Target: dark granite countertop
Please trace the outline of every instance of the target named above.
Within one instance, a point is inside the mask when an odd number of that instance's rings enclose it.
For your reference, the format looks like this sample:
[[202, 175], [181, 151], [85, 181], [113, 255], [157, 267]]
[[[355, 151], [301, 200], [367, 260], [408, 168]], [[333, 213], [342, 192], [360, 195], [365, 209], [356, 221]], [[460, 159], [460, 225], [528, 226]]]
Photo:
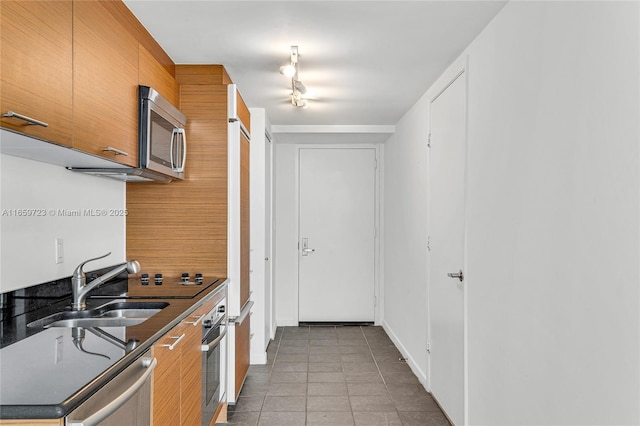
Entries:
[[[42, 291], [40, 297], [36, 295], [11, 295], [20, 301], [10, 306], [5, 299], [1, 325], [0, 376], [0, 419], [62, 418], [143, 354], [160, 338], [224, 286], [228, 280], [211, 278], [198, 288], [186, 289], [171, 286], [142, 288], [138, 282], [123, 280], [127, 291], [116, 295], [98, 291], [87, 300], [87, 308], [91, 309], [124, 297], [128, 300], [166, 302], [168, 306], [142, 323], [134, 326], [122, 327], [105, 327], [101, 329], [122, 341], [137, 340], [137, 345], [130, 352], [90, 332], [83, 333], [82, 351], [73, 343], [79, 328], [38, 328], [26, 327], [30, 322], [67, 309], [70, 305], [70, 295], [52, 295]], [[118, 286], [109, 286], [111, 292]]]

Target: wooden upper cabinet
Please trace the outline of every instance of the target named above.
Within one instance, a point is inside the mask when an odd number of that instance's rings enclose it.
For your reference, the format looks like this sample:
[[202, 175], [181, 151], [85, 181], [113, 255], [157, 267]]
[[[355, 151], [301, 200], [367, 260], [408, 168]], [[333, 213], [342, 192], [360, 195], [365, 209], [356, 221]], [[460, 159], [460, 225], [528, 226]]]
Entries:
[[250, 112], [247, 106], [239, 92], [236, 92], [237, 100], [237, 113], [238, 117], [241, 122], [245, 127], [250, 134]]
[[73, 24], [73, 7], [71, 1], [13, 1], [1, 0], [0, 5], [0, 50], [1, 54], [0, 93], [0, 109], [2, 114], [11, 111], [47, 123], [47, 127], [36, 125], [29, 125], [21, 119], [0, 117], [0, 126], [68, 146], [72, 146], [72, 130]]
[[178, 108], [179, 106], [179, 86], [176, 80], [165, 68], [162, 64], [158, 62], [150, 52], [141, 44], [139, 44], [139, 84], [151, 87], [153, 88], [172, 104]]
[[139, 44], [132, 34], [124, 28], [108, 9], [100, 2], [96, 0], [74, 1], [73, 20], [73, 68], [74, 86], [73, 90], [74, 148], [120, 162], [132, 166], [138, 166], [138, 139], [137, 135], [138, 109], [138, 64]]

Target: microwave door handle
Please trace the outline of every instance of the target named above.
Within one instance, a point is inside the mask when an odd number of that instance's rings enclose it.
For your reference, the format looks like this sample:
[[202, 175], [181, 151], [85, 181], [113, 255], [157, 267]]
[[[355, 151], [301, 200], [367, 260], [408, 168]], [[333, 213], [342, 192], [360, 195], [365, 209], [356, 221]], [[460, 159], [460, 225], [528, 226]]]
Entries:
[[185, 164], [186, 160], [187, 148], [186, 137], [186, 133], [184, 128], [179, 128], [177, 133], [181, 135], [182, 149], [182, 157], [180, 165], [176, 170], [176, 171], [181, 173], [184, 172]]
[[174, 128], [172, 132], [170, 143], [169, 155], [170, 159], [170, 163], [171, 169], [175, 171], [176, 169], [174, 161], [174, 143], [177, 133], [178, 128]]
[[[174, 172], [183, 173], [184, 169], [186, 157], [186, 137], [185, 130], [181, 128], [174, 128], [172, 134], [170, 147], [171, 167]], [[181, 147], [182, 157], [179, 165], [175, 164], [177, 159], [174, 155], [174, 142], [177, 136], [177, 135], [181, 135]]]

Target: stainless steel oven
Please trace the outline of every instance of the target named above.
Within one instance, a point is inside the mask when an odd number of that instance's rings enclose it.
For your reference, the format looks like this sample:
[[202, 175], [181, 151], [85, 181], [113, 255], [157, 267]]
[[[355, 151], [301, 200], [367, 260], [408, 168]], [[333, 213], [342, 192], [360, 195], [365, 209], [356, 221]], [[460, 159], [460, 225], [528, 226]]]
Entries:
[[226, 295], [224, 291], [218, 297], [219, 299], [213, 309], [203, 318], [202, 361], [202, 426], [209, 426], [220, 404], [223, 404], [226, 400], [227, 352], [227, 341], [226, 336], [228, 324], [228, 318], [226, 310]]

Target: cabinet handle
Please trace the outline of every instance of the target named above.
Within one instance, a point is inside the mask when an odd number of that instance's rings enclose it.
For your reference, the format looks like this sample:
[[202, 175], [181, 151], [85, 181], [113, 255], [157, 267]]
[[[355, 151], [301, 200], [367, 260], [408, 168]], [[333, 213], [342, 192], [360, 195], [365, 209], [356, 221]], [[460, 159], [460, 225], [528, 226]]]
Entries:
[[176, 341], [172, 344], [163, 344], [160, 346], [165, 347], [166, 347], [170, 350], [173, 350], [178, 344], [186, 335], [184, 332], [182, 335], [178, 337], [174, 336], [170, 337], [172, 339], [176, 339]]
[[102, 151], [105, 152], [112, 152], [116, 155], [121, 155], [128, 156], [128, 153], [124, 151], [115, 148], [108, 146], [110, 147], [103, 148]]
[[190, 324], [194, 326], [196, 326], [202, 319], [206, 314], [204, 314], [200, 316], [194, 321], [185, 321], [186, 324]]
[[27, 122], [27, 125], [38, 125], [44, 127], [48, 127], [48, 124], [45, 122], [37, 120], [21, 114], [17, 113], [13, 111], [9, 110], [9, 111], [1, 115], [4, 117], [11, 118], [15, 118], [23, 120]]

